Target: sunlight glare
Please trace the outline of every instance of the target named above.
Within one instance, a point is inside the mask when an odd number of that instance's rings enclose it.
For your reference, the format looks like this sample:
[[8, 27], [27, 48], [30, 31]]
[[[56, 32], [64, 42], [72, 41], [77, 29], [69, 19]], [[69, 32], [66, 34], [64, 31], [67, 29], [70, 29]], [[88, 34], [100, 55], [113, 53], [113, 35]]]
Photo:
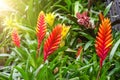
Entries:
[[11, 10], [9, 6], [7, 4], [7, 2], [6, 4], [4, 0], [0, 0], [0, 11], [7, 11]]

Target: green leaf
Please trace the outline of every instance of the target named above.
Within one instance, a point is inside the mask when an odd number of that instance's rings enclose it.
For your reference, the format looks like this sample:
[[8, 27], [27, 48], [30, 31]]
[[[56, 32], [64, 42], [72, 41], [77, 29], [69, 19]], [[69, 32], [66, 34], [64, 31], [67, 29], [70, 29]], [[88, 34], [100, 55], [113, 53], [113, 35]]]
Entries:
[[24, 72], [26, 71], [21, 68], [17, 66], [16, 65], [15, 69], [18, 70], [24, 79], [25, 80], [29, 80], [29, 78], [27, 72]]
[[79, 77], [81, 78], [78, 80], [89, 80], [89, 76], [87, 75], [83, 75]]
[[28, 27], [17, 24], [16, 24], [20, 29], [31, 32], [31, 33], [35, 33], [35, 31]]
[[117, 51], [116, 54], [119, 58], [120, 56], [120, 51]]
[[61, 5], [55, 5], [52, 7], [56, 7], [60, 8], [65, 11], [69, 12], [69, 10], [65, 7]]
[[109, 60], [111, 61], [118, 47], [120, 43], [120, 38], [114, 45], [110, 53]]
[[30, 54], [27, 49], [28, 48], [24, 48], [24, 49], [26, 52], [26, 54], [28, 58], [28, 60], [33, 67], [35, 67], [35, 64], [34, 57], [30, 55]]
[[83, 32], [78, 32], [81, 34], [89, 40], [94, 40], [94, 38], [90, 35]]
[[71, 0], [65, 0], [65, 4], [66, 3], [69, 10], [70, 10], [70, 7], [72, 3]]
[[105, 9], [104, 13], [103, 11], [104, 15], [105, 17], [108, 13], [111, 7], [113, 2], [111, 2]]
[[53, 53], [55, 54], [61, 52], [59, 51], [63, 51], [67, 50], [68, 47], [66, 46], [64, 46], [59, 48]]
[[8, 76], [9, 78], [9, 76], [5, 74], [0, 72], [0, 80], [9, 80]]
[[11, 50], [15, 51], [18, 56], [22, 59], [23, 59], [23, 57], [19, 51], [16, 49], [18, 48], [14, 48]]
[[95, 62], [92, 63], [87, 65], [86, 65], [80, 68], [79, 70], [82, 70], [87, 68], [95, 64]]
[[67, 50], [65, 51], [70, 52], [76, 53], [76, 51], [72, 49], [68, 48], [67, 49]]
[[110, 71], [108, 75], [111, 76], [117, 71], [120, 69], [120, 68], [114, 68], [114, 69]]
[[43, 66], [40, 70], [39, 73], [36, 74], [38, 74], [37, 79], [38, 80], [55, 80], [54, 76], [52, 72], [48, 67], [48, 65]]
[[0, 52], [0, 57], [9, 57], [10, 55], [11, 54], [3, 53], [1, 54]]
[[85, 45], [84, 50], [87, 50], [89, 48], [93, 41], [88, 41]]
[[36, 77], [44, 65], [45, 64], [41, 64], [35, 71], [34, 73], [35, 77]]
[[79, 12], [79, 1], [77, 1], [76, 0], [75, 5], [74, 11], [75, 9], [74, 13], [75, 11], [75, 15], [76, 17], [76, 13]]
[[79, 77], [77, 77], [69, 79], [70, 80], [79, 80]]
[[74, 13], [75, 17], [77, 12], [80, 12], [85, 8], [81, 5], [83, 4], [78, 3], [81, 1], [75, 1], [75, 5], [74, 9], [75, 15]]

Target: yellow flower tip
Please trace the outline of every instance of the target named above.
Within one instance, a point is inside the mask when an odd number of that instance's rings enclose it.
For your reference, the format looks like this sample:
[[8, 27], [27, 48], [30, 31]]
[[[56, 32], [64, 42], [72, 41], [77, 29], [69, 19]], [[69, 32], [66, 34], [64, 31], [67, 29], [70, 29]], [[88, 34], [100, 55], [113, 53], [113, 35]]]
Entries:
[[51, 26], [53, 26], [55, 18], [55, 15], [53, 13], [50, 13], [46, 14], [46, 15], [45, 19], [47, 23]]
[[62, 26], [62, 31], [61, 36], [62, 34], [62, 39], [66, 36], [70, 28], [70, 26], [66, 26], [64, 23]]
[[63, 39], [60, 43], [60, 47], [66, 46], [65, 45], [65, 41]]
[[109, 44], [107, 44], [105, 48], [109, 48], [108, 47], [112, 46], [113, 42], [112, 40]]
[[40, 11], [39, 15], [44, 15], [44, 11]]

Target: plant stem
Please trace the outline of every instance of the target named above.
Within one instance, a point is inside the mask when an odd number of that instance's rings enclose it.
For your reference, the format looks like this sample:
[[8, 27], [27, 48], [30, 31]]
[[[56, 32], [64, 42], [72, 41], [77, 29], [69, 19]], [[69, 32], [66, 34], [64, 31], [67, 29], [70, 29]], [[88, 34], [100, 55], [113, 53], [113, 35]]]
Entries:
[[37, 48], [36, 58], [38, 58], [40, 50], [41, 49]]
[[99, 80], [100, 75], [102, 67], [101, 69], [101, 66], [98, 72], [96, 80]]

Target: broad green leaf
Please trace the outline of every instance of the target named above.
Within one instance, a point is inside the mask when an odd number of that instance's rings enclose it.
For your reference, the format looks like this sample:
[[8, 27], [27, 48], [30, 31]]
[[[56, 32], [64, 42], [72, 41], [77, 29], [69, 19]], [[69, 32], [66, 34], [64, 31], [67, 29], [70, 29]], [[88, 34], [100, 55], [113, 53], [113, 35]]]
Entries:
[[76, 1], [75, 4], [74, 13], [75, 11], [74, 15], [75, 13], [75, 17], [77, 12], [79, 12], [79, 1]]
[[111, 2], [105, 9], [104, 13], [103, 11], [104, 15], [105, 17], [108, 13], [111, 7], [113, 2]]
[[21, 46], [20, 48], [16, 48], [18, 53], [22, 54], [21, 55], [24, 59], [25, 60], [26, 60], [28, 56], [26, 50], [25, 52], [25, 47]]
[[29, 80], [29, 78], [27, 72], [24, 72], [26, 71], [21, 68], [17, 66], [16, 65], [15, 69], [18, 70], [24, 79], [25, 80]]
[[70, 1], [72, 0], [65, 0], [65, 2], [67, 5], [67, 6], [69, 10], [72, 2]]
[[110, 53], [109, 60], [111, 61], [117, 49], [120, 44], [120, 38], [114, 45]]
[[9, 76], [5, 74], [0, 72], [0, 80], [9, 80]]
[[90, 44], [91, 46], [93, 41], [89, 41], [85, 44], [84, 49], [85, 50], [87, 50], [90, 46]]
[[37, 77], [38, 77], [37, 80], [55, 80], [54, 76], [50, 69], [49, 70], [48, 65], [46, 65], [40, 69], [39, 73], [36, 74], [38, 74]]

